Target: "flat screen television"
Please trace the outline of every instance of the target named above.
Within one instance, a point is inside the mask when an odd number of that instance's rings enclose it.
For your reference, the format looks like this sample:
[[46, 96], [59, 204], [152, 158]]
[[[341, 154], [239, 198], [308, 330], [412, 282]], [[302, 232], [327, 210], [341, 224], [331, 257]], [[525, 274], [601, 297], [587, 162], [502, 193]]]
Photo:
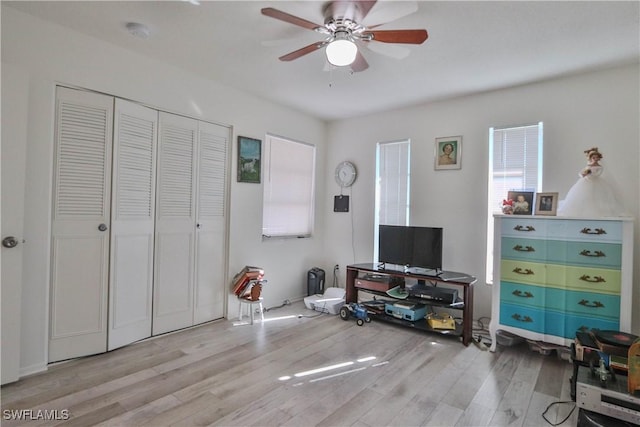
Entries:
[[400, 226], [386, 225], [379, 225], [379, 235], [378, 262], [382, 264], [393, 264], [402, 266], [406, 269], [415, 269], [434, 270], [436, 274], [442, 271], [442, 253], [443, 229], [439, 227]]

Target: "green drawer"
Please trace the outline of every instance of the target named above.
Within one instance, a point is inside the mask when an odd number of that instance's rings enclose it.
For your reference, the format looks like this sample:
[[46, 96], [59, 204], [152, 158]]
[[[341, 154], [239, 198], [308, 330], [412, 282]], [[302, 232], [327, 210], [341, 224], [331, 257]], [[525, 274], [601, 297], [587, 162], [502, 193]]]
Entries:
[[617, 269], [621, 268], [621, 254], [622, 248], [621, 244], [613, 243], [583, 242], [569, 241], [549, 240], [545, 246], [546, 262], [582, 266], [598, 267], [599, 266]]
[[547, 254], [547, 249], [548, 241], [542, 240], [513, 237], [502, 237], [501, 242], [501, 257], [504, 259], [511, 259], [545, 263], [548, 257]]

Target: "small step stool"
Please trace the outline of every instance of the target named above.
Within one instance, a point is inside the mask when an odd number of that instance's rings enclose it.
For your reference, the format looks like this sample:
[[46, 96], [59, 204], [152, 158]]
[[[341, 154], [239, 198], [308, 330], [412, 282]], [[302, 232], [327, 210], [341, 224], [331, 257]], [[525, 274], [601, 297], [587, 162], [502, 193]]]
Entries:
[[261, 318], [261, 322], [264, 323], [263, 297], [260, 297], [256, 300], [252, 300], [244, 298], [238, 298], [239, 304], [239, 313], [238, 317], [239, 321], [242, 321], [243, 313], [243, 305], [249, 308], [250, 324], [253, 325], [254, 323], [254, 306], [258, 306], [260, 313]]

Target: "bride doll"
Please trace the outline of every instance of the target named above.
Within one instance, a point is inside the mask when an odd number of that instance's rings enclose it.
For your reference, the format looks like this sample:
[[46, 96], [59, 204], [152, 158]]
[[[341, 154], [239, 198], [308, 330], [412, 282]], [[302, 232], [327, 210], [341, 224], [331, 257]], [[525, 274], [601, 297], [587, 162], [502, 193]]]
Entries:
[[588, 217], [612, 217], [621, 216], [624, 210], [621, 204], [617, 201], [614, 190], [602, 176], [603, 168], [599, 163], [604, 156], [599, 152], [597, 146], [584, 151], [588, 160], [587, 166], [580, 171], [578, 180], [570, 189], [564, 201], [560, 203], [558, 210], [558, 215], [565, 216]]

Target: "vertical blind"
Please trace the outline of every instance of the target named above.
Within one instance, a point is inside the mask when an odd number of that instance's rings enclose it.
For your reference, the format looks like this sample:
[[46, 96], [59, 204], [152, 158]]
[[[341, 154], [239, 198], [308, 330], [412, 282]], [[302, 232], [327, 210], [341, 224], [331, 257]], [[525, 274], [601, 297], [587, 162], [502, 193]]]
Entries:
[[410, 145], [409, 141], [378, 143], [378, 171], [377, 175], [378, 181], [378, 216], [379, 224], [392, 225], [408, 225], [409, 221], [409, 207]]
[[262, 233], [264, 237], [307, 237], [311, 235], [313, 230], [314, 206], [315, 147], [308, 144], [293, 141], [270, 135], [265, 138], [264, 162], [263, 227]]
[[501, 212], [502, 200], [507, 198], [508, 192], [512, 190], [526, 190], [536, 192], [542, 191], [543, 122], [537, 124], [505, 128], [490, 128], [489, 140], [490, 144], [489, 164], [487, 242], [486, 279], [487, 283], [493, 283], [493, 243], [494, 227], [493, 214]]
[[378, 260], [379, 225], [409, 225], [410, 183], [410, 140], [390, 142], [382, 142], [377, 144], [376, 161], [376, 179], [374, 237], [374, 246], [373, 259]]

